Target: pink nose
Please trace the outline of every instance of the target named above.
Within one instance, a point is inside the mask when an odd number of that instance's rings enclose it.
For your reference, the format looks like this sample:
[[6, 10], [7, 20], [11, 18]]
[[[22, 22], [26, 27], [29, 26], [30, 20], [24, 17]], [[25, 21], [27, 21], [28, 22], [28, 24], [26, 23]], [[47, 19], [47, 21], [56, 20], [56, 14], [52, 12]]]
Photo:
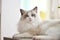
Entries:
[[31, 18], [28, 19], [31, 21]]
[[31, 19], [30, 17], [29, 19]]

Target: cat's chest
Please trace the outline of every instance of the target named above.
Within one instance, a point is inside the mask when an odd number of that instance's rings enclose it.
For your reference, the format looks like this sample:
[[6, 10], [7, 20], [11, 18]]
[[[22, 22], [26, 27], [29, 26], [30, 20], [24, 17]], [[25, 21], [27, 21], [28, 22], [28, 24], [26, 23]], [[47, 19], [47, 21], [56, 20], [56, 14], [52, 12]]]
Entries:
[[38, 26], [36, 23], [32, 23], [20, 22], [19, 25], [20, 25], [19, 28], [20, 30], [25, 31], [31, 28], [34, 28]]
[[22, 23], [24, 22], [20, 23], [21, 26], [19, 27], [28, 28], [36, 27], [38, 25], [35, 23]]

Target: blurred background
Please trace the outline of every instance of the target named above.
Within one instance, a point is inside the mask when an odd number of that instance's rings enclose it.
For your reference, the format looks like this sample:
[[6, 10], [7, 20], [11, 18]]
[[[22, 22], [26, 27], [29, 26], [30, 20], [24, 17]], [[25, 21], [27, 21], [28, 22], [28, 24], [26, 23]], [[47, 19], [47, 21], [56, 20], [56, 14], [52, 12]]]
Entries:
[[[60, 0], [1, 0], [3, 1], [0, 0], [0, 19], [1, 27], [0, 25], [1, 31], [2, 35], [1, 33], [2, 37], [11, 37], [16, 33], [18, 33], [17, 29], [17, 25], [18, 21], [20, 18], [21, 17], [20, 12], [20, 8], [27, 10], [29, 10], [35, 7], [36, 5], [38, 8], [38, 15], [40, 15], [40, 19], [42, 19], [39, 21], [43, 20], [41, 21], [48, 20], [59, 20], [60, 18]], [[1, 15], [1, 13], [2, 13], [2, 14]]]

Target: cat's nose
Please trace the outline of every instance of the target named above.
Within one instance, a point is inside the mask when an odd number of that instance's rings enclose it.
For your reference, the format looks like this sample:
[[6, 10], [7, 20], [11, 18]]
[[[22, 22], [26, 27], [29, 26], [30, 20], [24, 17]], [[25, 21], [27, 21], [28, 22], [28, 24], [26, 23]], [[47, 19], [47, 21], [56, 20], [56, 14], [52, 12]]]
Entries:
[[31, 19], [30, 17], [29, 19]]
[[30, 21], [33, 21], [31, 20], [33, 19], [29, 18]]

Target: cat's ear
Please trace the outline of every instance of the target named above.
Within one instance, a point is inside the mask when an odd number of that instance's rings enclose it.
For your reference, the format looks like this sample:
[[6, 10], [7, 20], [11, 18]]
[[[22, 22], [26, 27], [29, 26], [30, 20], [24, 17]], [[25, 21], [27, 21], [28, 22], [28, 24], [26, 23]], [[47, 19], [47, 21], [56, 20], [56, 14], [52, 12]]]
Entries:
[[37, 14], [37, 5], [34, 9], [33, 7], [33, 12], [34, 10]]
[[25, 10], [21, 9], [20, 10], [22, 16], [25, 12]]

